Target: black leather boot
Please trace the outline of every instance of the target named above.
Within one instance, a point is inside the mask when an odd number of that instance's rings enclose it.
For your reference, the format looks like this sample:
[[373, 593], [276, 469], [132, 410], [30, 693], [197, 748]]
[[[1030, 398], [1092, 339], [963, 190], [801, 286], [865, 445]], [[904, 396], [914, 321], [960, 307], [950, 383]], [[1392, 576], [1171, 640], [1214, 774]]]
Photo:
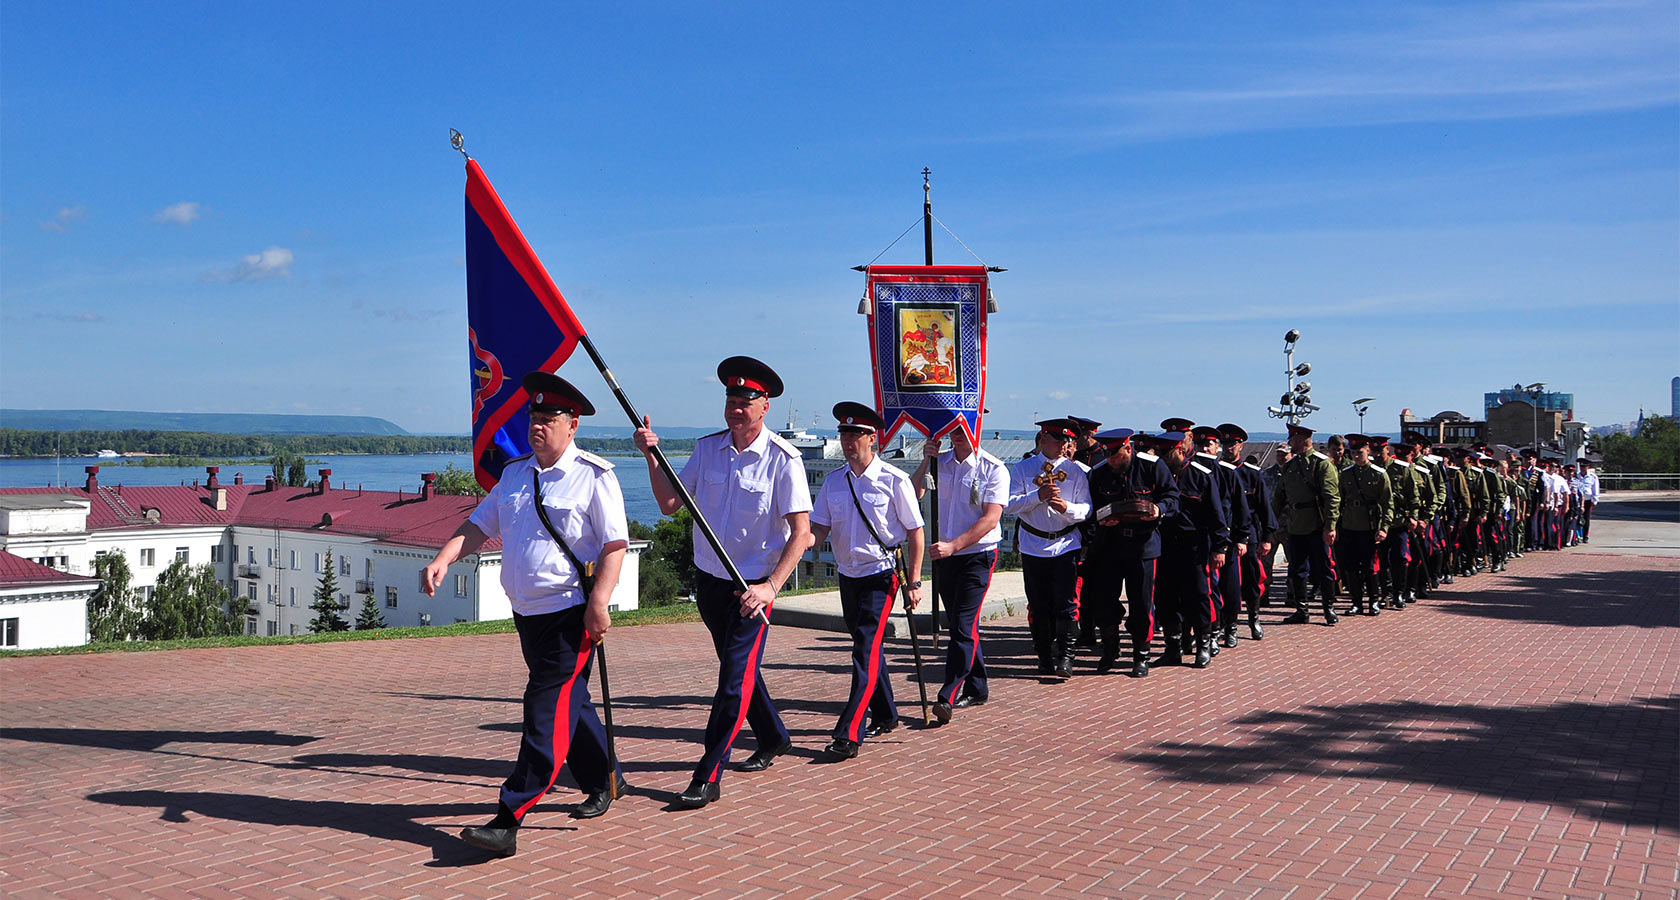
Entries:
[[1118, 635], [1102, 634], [1100, 656], [1095, 669], [1099, 675], [1109, 674], [1113, 669], [1117, 661], [1118, 649]]
[[1263, 639], [1264, 635], [1264, 631], [1258, 620], [1257, 611], [1251, 610], [1248, 617], [1248, 625], [1252, 639], [1258, 641]]
[[1133, 651], [1132, 668], [1129, 676], [1136, 678], [1147, 677], [1149, 668], [1148, 648], [1146, 644], [1134, 644]]
[[1182, 646], [1178, 637], [1166, 637], [1164, 641], [1163, 651], [1160, 657], [1154, 663], [1159, 666], [1182, 666]]
[[1334, 626], [1340, 620], [1333, 607], [1334, 599], [1334, 589], [1330, 587], [1321, 587], [1321, 605], [1325, 620], [1327, 625]]
[[1209, 636], [1205, 634], [1198, 634], [1194, 640], [1195, 653], [1194, 668], [1206, 668], [1211, 662], [1212, 657], [1211, 642]]

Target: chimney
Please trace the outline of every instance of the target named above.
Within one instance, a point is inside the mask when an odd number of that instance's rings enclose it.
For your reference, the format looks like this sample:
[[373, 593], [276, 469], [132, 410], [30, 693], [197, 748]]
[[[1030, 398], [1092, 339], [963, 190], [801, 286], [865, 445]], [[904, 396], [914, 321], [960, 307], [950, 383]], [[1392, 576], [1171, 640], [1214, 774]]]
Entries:
[[267, 492], [275, 491], [277, 484], [276, 480], [272, 474], [265, 476], [264, 489]]
[[326, 493], [330, 488], [330, 477], [333, 471], [329, 468], [318, 469], [320, 478], [319, 489], [321, 493]]
[[243, 472], [236, 472], [234, 478], [234, 485], [243, 485]]
[[224, 512], [227, 508], [227, 490], [225, 487], [217, 486], [210, 489], [210, 504], [213, 509]]
[[436, 477], [436, 473], [422, 473], [422, 483], [419, 495], [419, 499], [423, 501], [429, 499], [434, 481]]
[[84, 468], [87, 477], [85, 487], [86, 491], [91, 494], [97, 491], [98, 485], [98, 479], [99, 465], [89, 465]]
[[220, 487], [219, 478], [219, 466], [207, 466], [206, 469], [208, 476], [205, 486], [208, 490], [214, 491]]

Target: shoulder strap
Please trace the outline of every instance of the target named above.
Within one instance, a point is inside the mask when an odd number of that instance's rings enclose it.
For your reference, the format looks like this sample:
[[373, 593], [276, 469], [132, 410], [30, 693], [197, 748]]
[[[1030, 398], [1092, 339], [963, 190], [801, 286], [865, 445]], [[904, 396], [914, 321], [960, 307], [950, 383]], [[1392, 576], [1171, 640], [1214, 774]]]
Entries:
[[846, 477], [848, 488], [854, 501], [854, 506], [857, 510], [870, 535], [881, 548], [890, 555], [896, 556], [898, 550], [897, 546], [890, 547], [884, 542], [874, 528], [864, 511], [855, 489], [852, 473], [848, 465], [846, 472]]
[[539, 518], [545, 529], [557, 544], [579, 575], [581, 588], [585, 579], [594, 578], [594, 563], [585, 564], [581, 562], [578, 557], [561, 536], [550, 520], [545, 510], [537, 470], [532, 468], [532, 477], [534, 504]]

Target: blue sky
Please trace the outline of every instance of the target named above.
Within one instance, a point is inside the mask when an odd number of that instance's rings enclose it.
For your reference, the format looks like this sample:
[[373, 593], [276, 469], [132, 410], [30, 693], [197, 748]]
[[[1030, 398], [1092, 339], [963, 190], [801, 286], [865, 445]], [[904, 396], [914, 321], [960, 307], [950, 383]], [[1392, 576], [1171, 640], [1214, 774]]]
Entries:
[[[1669, 381], [1680, 369], [1680, 12], [1673, 3], [887, 5], [836, 11], [807, 4], [288, 5], [8, 3], [0, 7], [0, 406], [381, 415], [413, 431], [465, 432], [468, 415], [461, 164], [446, 138], [457, 127], [636, 403], [664, 424], [707, 425], [721, 418], [715, 361], [742, 352], [777, 366], [801, 423], [871, 392], [858, 265], [920, 216], [920, 168], [933, 168], [935, 214], [987, 262], [1011, 270], [996, 278], [988, 425], [1005, 429], [1070, 411], [1137, 428], [1172, 414], [1274, 431], [1263, 410], [1282, 391], [1282, 332], [1299, 327], [1323, 430], [1354, 429], [1351, 399], [1374, 396], [1368, 427], [1389, 426], [1400, 409], [1478, 411], [1483, 392], [1523, 381], [1575, 392], [1578, 417], [1602, 425], [1667, 407]], [[580, 353], [562, 372], [603, 401], [608, 393]], [[882, 261], [920, 262], [914, 232]], [[972, 261], [941, 231], [938, 262]]]

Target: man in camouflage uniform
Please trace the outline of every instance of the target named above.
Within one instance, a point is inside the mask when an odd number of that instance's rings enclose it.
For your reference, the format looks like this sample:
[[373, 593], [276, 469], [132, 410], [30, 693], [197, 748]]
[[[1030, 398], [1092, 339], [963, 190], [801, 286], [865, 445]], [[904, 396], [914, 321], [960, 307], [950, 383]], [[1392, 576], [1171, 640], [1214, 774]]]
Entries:
[[1377, 579], [1377, 546], [1386, 540], [1391, 517], [1392, 485], [1384, 468], [1371, 462], [1369, 451], [1370, 439], [1363, 434], [1348, 434], [1346, 438], [1350, 461], [1337, 475], [1343, 501], [1337, 545], [1342, 551], [1340, 574], [1351, 598], [1348, 614], [1378, 615], [1380, 603]]
[[1308, 581], [1320, 591], [1326, 624], [1333, 625], [1339, 620], [1334, 608], [1336, 574], [1331, 556], [1340, 509], [1338, 473], [1326, 455], [1312, 449], [1313, 430], [1291, 422], [1287, 427], [1293, 456], [1280, 472], [1278, 486], [1273, 498], [1274, 513], [1287, 516], [1287, 547], [1289, 578], [1299, 598], [1295, 612], [1284, 624], [1299, 624], [1307, 622]]

